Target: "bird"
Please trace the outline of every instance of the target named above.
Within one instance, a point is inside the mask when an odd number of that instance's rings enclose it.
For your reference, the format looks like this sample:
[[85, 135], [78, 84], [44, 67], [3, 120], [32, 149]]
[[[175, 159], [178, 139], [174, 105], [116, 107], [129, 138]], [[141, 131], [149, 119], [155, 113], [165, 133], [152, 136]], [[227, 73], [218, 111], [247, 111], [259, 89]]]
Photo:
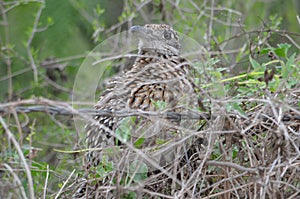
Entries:
[[[167, 111], [181, 113], [191, 108], [195, 108], [199, 107], [199, 103], [197, 87], [190, 75], [192, 67], [186, 59], [180, 56], [181, 47], [179, 34], [170, 26], [166, 24], [148, 24], [141, 26], [134, 26], [130, 28], [129, 32], [134, 38], [138, 38], [138, 51], [134, 62], [130, 69], [108, 81], [106, 88], [95, 105], [95, 110], [112, 112], [119, 111], [129, 111], [150, 112]], [[181, 122], [175, 119], [158, 119], [154, 117], [149, 117], [137, 116], [132, 119], [132, 117], [105, 116], [99, 114], [93, 117], [93, 121], [86, 125], [86, 136], [87, 148], [91, 149], [87, 154], [87, 165], [92, 166], [97, 166], [101, 161], [102, 155], [100, 151], [92, 149], [103, 149], [109, 146], [127, 145], [125, 142], [136, 143], [141, 137], [145, 138], [139, 148], [152, 148], [147, 151], [152, 151], [160, 142], [165, 143], [171, 140], [174, 141], [179, 136], [178, 129], [173, 128]], [[174, 155], [168, 157], [161, 155], [157, 160], [159, 165], [164, 166], [174, 159]], [[130, 138], [124, 139], [122, 135], [125, 131], [122, 124], [132, 125], [129, 129]]]

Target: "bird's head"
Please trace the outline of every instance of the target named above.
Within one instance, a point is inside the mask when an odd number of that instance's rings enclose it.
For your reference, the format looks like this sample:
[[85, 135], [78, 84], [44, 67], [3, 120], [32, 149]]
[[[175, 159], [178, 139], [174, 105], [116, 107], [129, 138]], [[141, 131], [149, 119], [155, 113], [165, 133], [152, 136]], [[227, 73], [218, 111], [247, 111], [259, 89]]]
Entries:
[[143, 26], [134, 26], [130, 28], [131, 33], [139, 39], [139, 50], [142, 51], [153, 51], [164, 54], [171, 55], [179, 55], [180, 50], [180, 46], [179, 39], [177, 32], [171, 27], [169, 25], [161, 24], [147, 24]]

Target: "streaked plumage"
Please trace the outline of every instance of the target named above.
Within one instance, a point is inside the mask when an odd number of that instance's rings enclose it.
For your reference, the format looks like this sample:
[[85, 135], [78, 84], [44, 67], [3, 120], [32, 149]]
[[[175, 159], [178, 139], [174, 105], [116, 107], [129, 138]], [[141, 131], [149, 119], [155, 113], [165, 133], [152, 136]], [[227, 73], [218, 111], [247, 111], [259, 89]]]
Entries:
[[[198, 101], [193, 82], [189, 78], [190, 67], [187, 61], [179, 56], [180, 50], [180, 46], [178, 34], [170, 26], [162, 24], [148, 24], [144, 26], [135, 26], [130, 29], [131, 33], [139, 38], [139, 52], [134, 64], [130, 70], [117, 77], [114, 78], [108, 83], [107, 88], [102, 94], [95, 107], [98, 110], [122, 111], [131, 110], [154, 111], [162, 108], [157, 106], [157, 102], [164, 102], [163, 110], [177, 112], [181, 112], [187, 110], [187, 106], [195, 108]], [[142, 136], [147, 138], [141, 147], [144, 148], [157, 145], [157, 139], [171, 140], [176, 138], [178, 134], [169, 132], [176, 132], [176, 128], [172, 130], [172, 125], [179, 123], [174, 121], [161, 120], [157, 122], [152, 118], [146, 118], [138, 117], [135, 121], [137, 125], [133, 129], [131, 133], [131, 142], [135, 142], [139, 138], [139, 134], [143, 134]], [[116, 145], [116, 139], [108, 130], [108, 129], [115, 133], [117, 128], [124, 122], [124, 118], [97, 116], [94, 119], [101, 125], [93, 124], [88, 124], [86, 128], [87, 134], [86, 138], [89, 149], [104, 148]], [[101, 160], [101, 151], [92, 151], [88, 153], [87, 160], [90, 165], [97, 165]], [[173, 157], [166, 158], [161, 156], [158, 164], [165, 164], [172, 160], [174, 161]], [[161, 124], [165, 122], [166, 126]], [[146, 134], [154, 134], [148, 136]]]

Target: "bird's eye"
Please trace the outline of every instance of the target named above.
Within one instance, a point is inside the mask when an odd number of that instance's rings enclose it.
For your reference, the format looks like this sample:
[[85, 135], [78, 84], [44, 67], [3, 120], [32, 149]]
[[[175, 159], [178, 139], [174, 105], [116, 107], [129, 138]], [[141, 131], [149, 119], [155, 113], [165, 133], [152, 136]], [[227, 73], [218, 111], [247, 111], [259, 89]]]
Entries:
[[163, 36], [164, 36], [165, 39], [168, 40], [172, 38], [172, 33], [169, 31], [165, 31]]

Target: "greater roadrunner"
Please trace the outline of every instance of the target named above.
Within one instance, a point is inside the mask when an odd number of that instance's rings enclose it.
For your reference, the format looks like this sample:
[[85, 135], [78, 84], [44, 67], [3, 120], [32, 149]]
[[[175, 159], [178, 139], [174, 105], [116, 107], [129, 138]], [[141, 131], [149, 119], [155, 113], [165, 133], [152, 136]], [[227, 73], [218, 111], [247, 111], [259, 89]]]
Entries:
[[[178, 34], [170, 26], [163, 24], [148, 24], [143, 26], [133, 26], [130, 30], [133, 36], [139, 38], [138, 51], [136, 59], [132, 67], [121, 75], [112, 79], [108, 84], [106, 89], [95, 106], [96, 110], [115, 111], [122, 111], [135, 110], [139, 112], [149, 112], [154, 113], [160, 111], [178, 112], [183, 113], [189, 109], [198, 107], [197, 93], [194, 84], [190, 79], [190, 66], [186, 60], [180, 56], [180, 43]], [[160, 145], [168, 143], [178, 141], [180, 128], [177, 128], [181, 121], [163, 118], [138, 116], [134, 117], [118, 117], [98, 115], [94, 119], [98, 123], [89, 123], [86, 128], [87, 133], [86, 138], [89, 150], [87, 157], [88, 165], [97, 165], [101, 161], [103, 149], [119, 145], [124, 145], [125, 142], [129, 142], [134, 146], [140, 149], [146, 149], [153, 152]], [[163, 166], [175, 160], [173, 155], [166, 157], [169, 153], [164, 152], [156, 159], [159, 165]], [[124, 138], [123, 133], [129, 135], [129, 139]], [[124, 131], [124, 122], [126, 127]], [[175, 150], [171, 146], [171, 150]], [[135, 144], [139, 142], [138, 146]], [[98, 148], [99, 150], [93, 150]]]
[[[134, 64], [130, 70], [119, 76], [112, 79], [108, 84], [107, 88], [103, 93], [95, 106], [96, 110], [103, 110], [116, 111], [125, 110], [156, 111], [160, 109], [177, 112], [187, 110], [187, 107], [195, 107], [195, 103], [197, 98], [194, 85], [189, 76], [190, 66], [186, 60], [179, 56], [180, 50], [180, 46], [178, 34], [170, 26], [163, 24], [148, 24], [144, 26], [133, 26], [130, 30], [134, 37], [139, 37], [138, 54]], [[116, 132], [125, 118], [105, 116], [95, 116], [95, 120], [99, 122], [98, 124], [92, 123], [86, 126], [87, 134], [86, 138], [89, 149], [102, 148], [119, 144], [123, 144], [122, 135], [118, 134], [122, 138], [116, 139], [116, 135], [111, 134]], [[147, 147], [157, 144], [157, 138], [166, 141], [170, 140], [175, 137], [173, 133], [169, 135], [164, 131], [173, 132], [177, 130], [170, 127], [175, 124], [169, 123], [169, 127], [163, 127], [161, 124], [166, 121], [159, 120], [134, 118], [135, 128], [130, 131], [130, 140], [133, 143], [142, 137], [153, 138], [143, 141], [142, 147]], [[90, 151], [87, 157], [87, 161], [92, 164], [97, 165], [102, 157], [98, 151]], [[160, 159], [158, 163], [171, 161], [164, 159]]]

